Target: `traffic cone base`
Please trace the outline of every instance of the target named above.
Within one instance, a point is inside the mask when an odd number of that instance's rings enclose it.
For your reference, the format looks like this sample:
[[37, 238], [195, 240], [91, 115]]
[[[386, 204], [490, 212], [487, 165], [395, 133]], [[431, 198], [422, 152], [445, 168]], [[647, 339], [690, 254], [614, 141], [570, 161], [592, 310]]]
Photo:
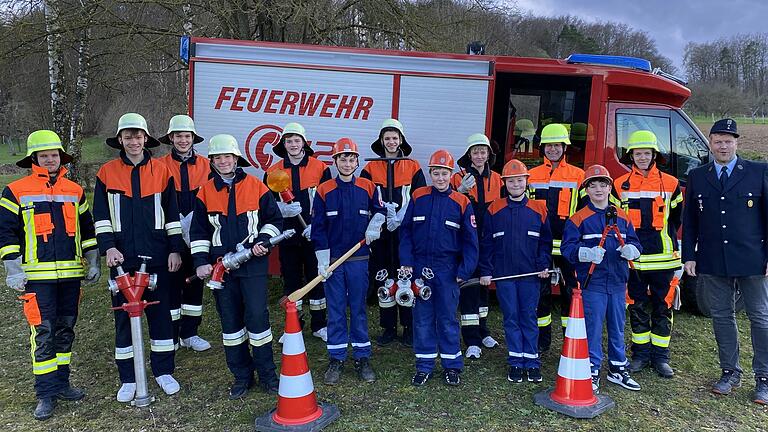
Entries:
[[571, 306], [565, 334], [555, 387], [538, 393], [533, 396], [536, 404], [575, 418], [593, 418], [616, 405], [608, 396], [595, 395], [592, 390], [590, 361], [581, 290], [577, 288], [573, 290]]
[[295, 302], [287, 302], [286, 307], [286, 320], [285, 333], [283, 338], [281, 372], [279, 385], [277, 407], [264, 415], [256, 419], [254, 428], [258, 431], [320, 431], [341, 415], [336, 405], [318, 403], [309, 366]]

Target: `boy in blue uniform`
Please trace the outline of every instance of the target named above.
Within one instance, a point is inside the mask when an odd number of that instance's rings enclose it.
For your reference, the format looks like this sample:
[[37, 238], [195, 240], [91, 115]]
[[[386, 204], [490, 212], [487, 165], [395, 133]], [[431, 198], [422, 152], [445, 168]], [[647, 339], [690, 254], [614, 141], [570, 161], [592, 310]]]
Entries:
[[[610, 362], [607, 380], [630, 390], [640, 390], [639, 384], [630, 377], [624, 342], [626, 286], [629, 275], [628, 262], [637, 259], [641, 252], [641, 245], [633, 227], [625, 212], [609, 205], [612, 181], [607, 169], [599, 165], [593, 165], [586, 172], [583, 184], [589, 198], [587, 206], [578, 211], [566, 222], [561, 249], [562, 255], [575, 266], [578, 280], [583, 290], [584, 310], [592, 374], [592, 385], [595, 392], [599, 391], [599, 374], [602, 358], [602, 331], [604, 319], [608, 330], [608, 357]], [[608, 232], [603, 245], [599, 245], [607, 224], [615, 224], [621, 234], [625, 244], [621, 246], [614, 230]], [[595, 266], [588, 286], [584, 285], [593, 263]]]
[[429, 168], [432, 185], [419, 188], [414, 193], [401, 225], [400, 244], [401, 270], [420, 276], [425, 268], [431, 269], [435, 277], [427, 282], [432, 289], [432, 297], [426, 301], [416, 297], [413, 314], [414, 328], [414, 349], [416, 357], [416, 372], [412, 380], [413, 385], [422, 387], [430, 378], [439, 351], [444, 373], [444, 380], [449, 385], [459, 385], [463, 361], [460, 345], [457, 311], [459, 298], [458, 283], [471, 277], [476, 267], [478, 259], [478, 244], [474, 214], [468, 198], [450, 188], [450, 179], [454, 166], [453, 157], [446, 150], [439, 150], [430, 157]]
[[[334, 144], [332, 156], [339, 174], [337, 178], [325, 181], [317, 189], [312, 208], [312, 224], [311, 237], [318, 263], [318, 273], [324, 277], [328, 313], [327, 344], [330, 360], [325, 376], [325, 384], [334, 385], [340, 382], [343, 365], [347, 355], [347, 345], [351, 342], [356, 371], [360, 379], [366, 382], [375, 382], [375, 374], [370, 364], [371, 346], [368, 334], [366, 307], [366, 298], [368, 286], [368, 268], [369, 244], [380, 237], [381, 228], [385, 221], [385, 212], [375, 186], [371, 181], [353, 176], [359, 165], [357, 144], [349, 138], [341, 138]], [[364, 237], [366, 244], [332, 272], [327, 271], [330, 265]], [[347, 328], [347, 305], [350, 310], [350, 328]]]
[[540, 283], [538, 279], [549, 278], [548, 270], [551, 262], [552, 234], [547, 216], [546, 202], [530, 200], [526, 197], [528, 173], [526, 166], [518, 160], [512, 159], [504, 166], [501, 177], [509, 194], [507, 198], [498, 198], [490, 204], [484, 218], [479, 267], [480, 285], [489, 286], [492, 278], [539, 272], [538, 277], [534, 276], [496, 281], [496, 293], [504, 316], [503, 321], [506, 342], [508, 349], [509, 381], [518, 383], [523, 381], [524, 370], [529, 382], [542, 382], [538, 349], [537, 307], [540, 291]]

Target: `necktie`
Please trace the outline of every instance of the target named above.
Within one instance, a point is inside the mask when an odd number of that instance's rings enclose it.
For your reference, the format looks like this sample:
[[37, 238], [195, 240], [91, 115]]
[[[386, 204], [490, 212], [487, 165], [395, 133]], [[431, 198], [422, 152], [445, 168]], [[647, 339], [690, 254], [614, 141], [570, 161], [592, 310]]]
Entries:
[[728, 170], [727, 166], [723, 166], [725, 167], [722, 167], [720, 176], [719, 181], [720, 181], [721, 189], [725, 189], [726, 184], [729, 176], [728, 175]]

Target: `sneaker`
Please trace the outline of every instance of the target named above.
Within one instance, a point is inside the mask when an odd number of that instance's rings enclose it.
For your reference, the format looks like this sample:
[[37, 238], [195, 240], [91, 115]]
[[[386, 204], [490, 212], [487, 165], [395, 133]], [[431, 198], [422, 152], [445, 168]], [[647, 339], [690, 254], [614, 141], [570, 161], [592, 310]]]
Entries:
[[741, 374], [739, 371], [724, 369], [723, 368], [721, 378], [713, 386], [711, 390], [714, 393], [724, 395], [729, 395], [733, 389], [741, 386]]
[[354, 361], [354, 367], [358, 375], [359, 379], [365, 382], [370, 383], [375, 382], [376, 376], [374, 371], [371, 366], [368, 358], [361, 358]]
[[523, 380], [523, 369], [520, 367], [515, 366], [511, 366], [509, 369], [508, 376], [508, 381], [515, 383], [521, 383]]
[[[316, 331], [312, 332], [312, 335], [319, 338], [324, 342], [327, 342], [327, 327], [324, 327]], [[282, 337], [283, 339], [282, 335], [281, 338], [280, 343], [282, 343]]]
[[491, 336], [487, 336], [483, 338], [482, 343], [486, 348], [492, 349], [498, 346], [500, 344]]
[[600, 380], [599, 371], [594, 371], [591, 376], [592, 386], [592, 390], [595, 395], [599, 394], [600, 382]]
[[162, 375], [155, 378], [156, 382], [162, 389], [166, 395], [172, 395], [178, 393], [180, 389], [180, 384], [169, 374], [165, 374], [167, 375]]
[[756, 386], [755, 391], [753, 397], [753, 402], [763, 405], [768, 405], [768, 378], [764, 377], [756, 377]]
[[481, 350], [478, 346], [472, 345], [467, 348], [465, 356], [469, 359], [473, 358], [474, 359], [480, 359], [482, 351]]
[[231, 386], [229, 390], [229, 399], [232, 400], [238, 399], [244, 397], [247, 393], [249, 389], [253, 386], [253, 382], [252, 378], [247, 380], [236, 380]]
[[43, 398], [39, 399], [36, 407], [33, 413], [34, 418], [37, 420], [45, 420], [51, 417], [55, 408], [56, 404], [56, 398]]
[[542, 376], [540, 368], [529, 368], [526, 370], [527, 376], [528, 383], [529, 382], [539, 383], [543, 381], [543, 376]]
[[71, 387], [72, 386], [67, 386], [67, 388], [58, 392], [55, 398], [68, 401], [77, 401], [82, 399], [85, 397], [85, 393], [83, 390]]
[[428, 372], [417, 371], [413, 377], [411, 382], [413, 386], [419, 387], [425, 385], [430, 378], [432, 377], [432, 373], [431, 372], [427, 373]]
[[411, 327], [404, 327], [403, 330], [402, 336], [400, 340], [402, 344], [403, 345], [407, 347], [412, 347], [413, 345], [413, 332]]
[[208, 341], [196, 335], [189, 338], [181, 339], [180, 344], [182, 347], [189, 348], [196, 352], [200, 352], [205, 351], [211, 348], [211, 345]]
[[608, 381], [618, 385], [626, 389], [634, 391], [639, 391], [641, 388], [637, 382], [631, 378], [629, 370], [625, 367], [621, 367], [614, 371], [609, 371], [607, 378]]
[[379, 346], [387, 346], [393, 342], [397, 338], [397, 333], [396, 329], [386, 328], [379, 337], [378, 337], [376, 341]]
[[653, 362], [653, 368], [657, 373], [660, 377], [670, 379], [674, 377], [674, 371], [668, 363], [664, 361]]
[[343, 370], [343, 361], [331, 359], [325, 374], [324, 379], [325, 384], [330, 385], [335, 385], [339, 383], [341, 378], [341, 374]]
[[117, 396], [117, 401], [126, 403], [130, 402], [134, 399], [136, 390], [136, 383], [123, 383], [118, 391]]
[[446, 369], [444, 372], [444, 381], [447, 385], [454, 386], [458, 386], [460, 383], [460, 371], [456, 369]]
[[279, 345], [284, 343], [284, 340], [285, 334], [282, 334], [278, 340]]
[[629, 371], [632, 373], [637, 373], [641, 371], [647, 367], [651, 364], [649, 360], [636, 358], [636, 359], [631, 360], [630, 364], [629, 365]]

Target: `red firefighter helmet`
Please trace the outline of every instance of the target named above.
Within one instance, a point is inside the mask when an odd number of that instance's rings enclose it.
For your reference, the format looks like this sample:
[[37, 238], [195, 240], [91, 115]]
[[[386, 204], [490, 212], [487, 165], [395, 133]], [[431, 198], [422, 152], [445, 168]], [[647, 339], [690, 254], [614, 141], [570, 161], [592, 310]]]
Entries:
[[502, 171], [501, 178], [503, 179], [513, 177], [525, 176], [529, 176], [528, 169], [524, 163], [516, 159], [512, 159], [505, 164]]
[[449, 170], [453, 171], [454, 167], [454, 159], [452, 155], [446, 150], [441, 149], [433, 153], [429, 160], [428, 165], [429, 168], [437, 167], [449, 169]]
[[613, 181], [608, 170], [604, 166], [597, 164], [591, 166], [585, 170], [585, 178], [582, 183], [582, 187], [586, 187], [591, 180], [601, 178], [606, 180], [611, 186], [613, 183]]
[[333, 147], [333, 152], [332, 157], [334, 158], [339, 155], [347, 153], [359, 155], [358, 146], [351, 138], [343, 137], [336, 141]]

